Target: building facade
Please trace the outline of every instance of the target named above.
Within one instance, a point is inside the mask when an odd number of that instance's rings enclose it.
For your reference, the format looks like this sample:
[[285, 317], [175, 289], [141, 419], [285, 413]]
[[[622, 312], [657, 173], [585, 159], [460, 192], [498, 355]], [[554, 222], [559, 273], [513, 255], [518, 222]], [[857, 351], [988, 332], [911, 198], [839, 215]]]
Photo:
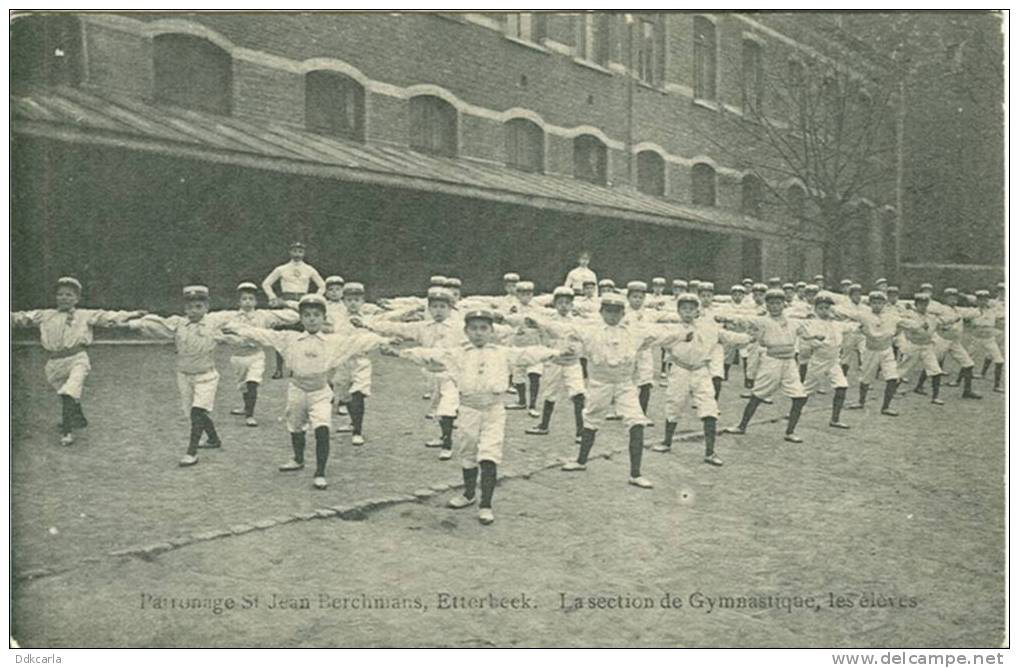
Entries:
[[[109, 303], [170, 304], [182, 282], [206, 280], [225, 301], [241, 279], [259, 279], [282, 260], [289, 240], [302, 238], [319, 270], [367, 282], [374, 297], [419, 290], [429, 273], [462, 275], [469, 293], [496, 290], [503, 271], [518, 271], [550, 291], [581, 250], [590, 250], [598, 273], [623, 281], [656, 275], [708, 279], [725, 286], [745, 276], [807, 277], [822, 270], [821, 236], [807, 226], [795, 225], [797, 180], [778, 176], [763, 185], [731, 151], [744, 138], [727, 132], [721, 116], [741, 114], [749, 98], [760, 98], [765, 78], [805, 59], [859, 58], [861, 70], [874, 66], [813, 28], [821, 16], [733, 13], [189, 14], [26, 15], [13, 21], [14, 251], [40, 260], [14, 269], [14, 301], [38, 302], [59, 273], [81, 274], [94, 297]], [[858, 225], [841, 250], [859, 281], [898, 271], [901, 179], [892, 171], [860, 204]], [[763, 196], [766, 186], [792, 195], [778, 204]]]

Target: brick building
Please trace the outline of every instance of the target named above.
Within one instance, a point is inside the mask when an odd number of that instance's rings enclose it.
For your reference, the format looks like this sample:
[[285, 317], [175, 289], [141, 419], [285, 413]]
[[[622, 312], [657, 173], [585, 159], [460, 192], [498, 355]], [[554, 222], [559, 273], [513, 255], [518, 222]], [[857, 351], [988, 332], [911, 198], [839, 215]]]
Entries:
[[[152, 14], [19, 16], [12, 25], [14, 164], [14, 256], [39, 258], [13, 267], [15, 303], [40, 303], [57, 275], [72, 272], [84, 278], [93, 299], [112, 304], [170, 305], [184, 281], [207, 280], [223, 305], [240, 279], [259, 279], [284, 258], [287, 241], [302, 237], [320, 270], [366, 281], [373, 296], [420, 290], [427, 274], [448, 272], [463, 276], [468, 292], [496, 291], [502, 272], [516, 269], [548, 290], [559, 282], [580, 248], [592, 251], [597, 272], [621, 280], [656, 276], [705, 278], [726, 285], [746, 275], [806, 276], [821, 271], [820, 236], [793, 224], [788, 206], [767, 202], [743, 165], [725, 161], [717, 149], [721, 136], [719, 114], [737, 114], [760, 79], [798, 59], [862, 58], [812, 28], [819, 16], [771, 14]], [[887, 179], [860, 203], [859, 225], [841, 250], [859, 280], [897, 272], [900, 197], [894, 164]], [[768, 185], [794, 194], [800, 183], [777, 179]]]

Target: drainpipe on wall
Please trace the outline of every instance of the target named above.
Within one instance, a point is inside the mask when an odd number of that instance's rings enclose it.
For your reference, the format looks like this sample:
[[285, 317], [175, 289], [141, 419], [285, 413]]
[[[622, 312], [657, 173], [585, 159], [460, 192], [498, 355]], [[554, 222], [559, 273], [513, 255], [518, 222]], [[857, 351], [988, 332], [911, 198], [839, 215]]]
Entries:
[[634, 105], [636, 72], [634, 50], [634, 27], [635, 21], [632, 14], [626, 13], [624, 17], [627, 32], [626, 37], [628, 56], [627, 94], [627, 138], [626, 145], [629, 187], [633, 189], [637, 188], [636, 165], [634, 150]]

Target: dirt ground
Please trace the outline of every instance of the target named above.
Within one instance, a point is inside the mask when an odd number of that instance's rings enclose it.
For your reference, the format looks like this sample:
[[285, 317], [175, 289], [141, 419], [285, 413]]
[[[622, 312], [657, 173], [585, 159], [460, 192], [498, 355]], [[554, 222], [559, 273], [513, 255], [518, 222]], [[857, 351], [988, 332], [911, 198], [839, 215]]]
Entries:
[[[585, 473], [567, 474], [548, 467], [553, 459], [574, 454], [569, 410], [557, 412], [552, 437], [525, 437], [526, 413], [510, 412], [506, 460], [495, 498], [496, 524], [479, 526], [475, 509], [447, 510], [447, 492], [366, 512], [294, 522], [135, 556], [111, 556], [109, 552], [287, 515], [460, 482], [457, 460], [442, 462], [420, 444], [438, 429], [424, 418], [423, 380], [416, 369], [398, 360], [378, 359], [366, 427], [367, 447], [351, 448], [348, 435], [335, 437], [328, 492], [311, 490], [310, 475], [286, 476], [274, 470], [289, 450], [281, 414], [284, 382], [266, 381], [258, 407], [263, 426], [250, 430], [227, 413], [240, 398], [224, 373], [215, 416], [226, 446], [191, 469], [177, 469], [188, 429], [177, 402], [170, 348], [153, 346], [96, 346], [85, 408], [92, 425], [76, 446], [62, 449], [57, 442], [58, 402], [43, 382], [39, 350], [15, 349], [12, 411], [13, 635], [23, 647], [166, 646], [1000, 646], [1004, 641], [1004, 401], [983, 382], [984, 401], [961, 401], [956, 389], [945, 389], [948, 405], [937, 409], [913, 394], [897, 400], [901, 418], [881, 417], [875, 407], [844, 414], [854, 430], [836, 433], [826, 428], [829, 395], [812, 399], [801, 425], [802, 446], [782, 442], [780, 417], [787, 403], [763, 408], [748, 437], [720, 437], [721, 470], [700, 464], [701, 442], [680, 443], [672, 454], [645, 453], [645, 472], [657, 485], [651, 492], [627, 486], [626, 454], [595, 460]], [[737, 421], [739, 374], [724, 388], [721, 424]], [[624, 430], [615, 423], [600, 433], [595, 454], [625, 447]], [[648, 432], [648, 444], [661, 437], [661, 389], [657, 387], [650, 414], [659, 424]], [[692, 415], [680, 429], [696, 429]]]

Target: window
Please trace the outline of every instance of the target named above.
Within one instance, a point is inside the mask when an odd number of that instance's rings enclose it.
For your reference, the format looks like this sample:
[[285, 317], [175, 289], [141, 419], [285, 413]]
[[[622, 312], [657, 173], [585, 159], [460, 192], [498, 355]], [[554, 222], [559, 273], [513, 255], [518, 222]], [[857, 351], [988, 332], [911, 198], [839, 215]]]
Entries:
[[11, 53], [10, 74], [13, 85], [31, 83], [75, 85], [81, 82], [83, 76], [82, 57], [82, 35], [78, 18], [68, 15], [30, 15], [16, 18], [10, 24]]
[[762, 208], [764, 193], [764, 185], [762, 180], [757, 176], [753, 174], [746, 174], [742, 180], [742, 190], [741, 211], [746, 215], [756, 217], [760, 217]]
[[764, 81], [762, 48], [760, 44], [752, 40], [744, 40], [742, 56], [742, 99], [744, 116], [761, 115], [764, 91]]
[[542, 129], [534, 122], [521, 118], [515, 118], [505, 122], [506, 152], [508, 165], [517, 169], [530, 172], [542, 172], [544, 160], [544, 135]]
[[786, 201], [790, 217], [798, 224], [802, 223], [805, 217], [806, 198], [804, 189], [799, 184], [795, 184], [788, 187], [786, 193]]
[[663, 157], [655, 151], [646, 150], [637, 153], [637, 189], [641, 192], [652, 195], [665, 196], [665, 163]]
[[361, 85], [349, 77], [335, 71], [319, 70], [308, 72], [305, 76], [305, 120], [307, 129], [317, 133], [340, 136], [356, 140], [363, 140], [364, 105], [364, 91]]
[[717, 54], [715, 25], [705, 17], [694, 17], [694, 59], [695, 75], [694, 90], [695, 98], [706, 100], [716, 100], [716, 64]]
[[713, 206], [716, 204], [716, 178], [715, 171], [710, 165], [703, 163], [696, 163], [692, 169], [692, 201], [694, 205]]
[[206, 39], [186, 34], [161, 34], [154, 37], [154, 70], [155, 98], [157, 102], [170, 104], [190, 109], [228, 115], [231, 111], [232, 83], [232, 62], [230, 54]]
[[411, 129], [410, 143], [412, 148], [420, 151], [450, 156], [456, 156], [458, 152], [457, 125], [457, 113], [454, 107], [443, 99], [433, 96], [424, 95], [413, 97], [410, 101]]
[[638, 22], [636, 39], [637, 43], [637, 73], [640, 80], [652, 85], [660, 85], [664, 80], [664, 31], [658, 18], [643, 18]]
[[583, 16], [580, 26], [580, 33], [578, 41], [578, 56], [586, 60], [605, 66], [609, 64], [609, 26], [610, 16], [605, 13], [588, 13]]
[[574, 139], [574, 174], [577, 179], [603, 185], [607, 184], [607, 148], [598, 138], [591, 135], [580, 135]]
[[506, 35], [518, 39], [531, 42], [537, 42], [546, 37], [546, 16], [543, 14], [521, 13], [511, 13], [506, 15]]

